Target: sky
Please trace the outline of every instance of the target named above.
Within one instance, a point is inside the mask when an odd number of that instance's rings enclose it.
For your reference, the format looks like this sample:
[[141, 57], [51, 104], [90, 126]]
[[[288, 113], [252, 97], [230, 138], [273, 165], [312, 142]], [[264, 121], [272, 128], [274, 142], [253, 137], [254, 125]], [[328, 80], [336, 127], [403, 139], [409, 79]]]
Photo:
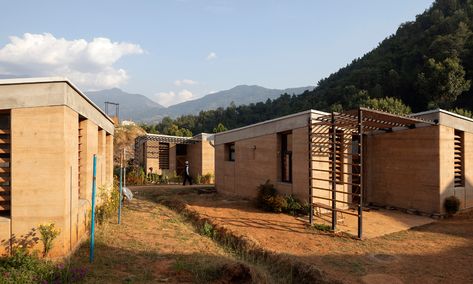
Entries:
[[67, 77], [84, 91], [105, 89], [117, 87], [127, 92], [142, 94], [166, 106], [197, 98], [216, 91], [228, 89], [240, 84], [255, 85], [279, 89], [316, 85], [319, 80], [326, 77], [377, 46], [382, 40], [395, 32], [401, 23], [415, 20], [415, 16], [431, 6], [433, 0], [340, 0], [336, 1], [318, 0], [195, 0], [139, 1], [106, 0], [84, 1], [17, 0], [3, 1], [0, 22], [0, 75], [21, 76], [58, 76]]

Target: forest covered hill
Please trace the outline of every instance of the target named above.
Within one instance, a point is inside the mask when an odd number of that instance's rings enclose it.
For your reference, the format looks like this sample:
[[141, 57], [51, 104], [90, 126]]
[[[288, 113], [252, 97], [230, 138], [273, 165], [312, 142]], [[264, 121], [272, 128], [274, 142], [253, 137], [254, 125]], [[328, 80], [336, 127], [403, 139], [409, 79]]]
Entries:
[[166, 118], [159, 124], [145, 127], [148, 131], [172, 134], [174, 130], [186, 129], [193, 133], [212, 132], [219, 123], [230, 129], [305, 110], [312, 108], [327, 111], [333, 110], [338, 111], [364, 105], [374, 105], [400, 112], [421, 111], [440, 107], [446, 109], [462, 108], [468, 111], [473, 110], [473, 89], [470, 84], [473, 77], [473, 0], [437, 0], [423, 13], [417, 16], [414, 21], [401, 24], [395, 34], [386, 38], [374, 49], [360, 58], [354, 59], [350, 64], [318, 82], [317, 87], [298, 96], [293, 96], [285, 94], [276, 99], [249, 105], [236, 106], [201, 112], [197, 115], [187, 115], [174, 119]]

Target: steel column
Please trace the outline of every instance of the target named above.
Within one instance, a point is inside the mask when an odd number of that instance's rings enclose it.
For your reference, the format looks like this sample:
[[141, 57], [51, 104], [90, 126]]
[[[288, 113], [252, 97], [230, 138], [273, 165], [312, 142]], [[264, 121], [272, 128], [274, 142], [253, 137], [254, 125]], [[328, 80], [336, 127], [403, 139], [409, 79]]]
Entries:
[[313, 173], [312, 164], [312, 117], [310, 116], [308, 120], [308, 162], [309, 168], [308, 166], [309, 172], [309, 201], [308, 199], [309, 205], [309, 221], [310, 225], [313, 225], [313, 217], [314, 213], [313, 202], [313, 188], [312, 171]]
[[332, 176], [331, 180], [332, 190], [332, 230], [335, 231], [336, 229], [337, 220], [336, 201], [336, 126], [336, 122], [334, 113], [332, 111], [331, 115], [332, 133], [332, 164], [331, 162], [332, 168]]
[[359, 181], [360, 185], [359, 186], [360, 191], [359, 195], [358, 216], [358, 238], [361, 239], [362, 237], [362, 223], [363, 201], [363, 113], [361, 109], [358, 109], [358, 126], [359, 144], [358, 148], [359, 160], [359, 168], [360, 172]]

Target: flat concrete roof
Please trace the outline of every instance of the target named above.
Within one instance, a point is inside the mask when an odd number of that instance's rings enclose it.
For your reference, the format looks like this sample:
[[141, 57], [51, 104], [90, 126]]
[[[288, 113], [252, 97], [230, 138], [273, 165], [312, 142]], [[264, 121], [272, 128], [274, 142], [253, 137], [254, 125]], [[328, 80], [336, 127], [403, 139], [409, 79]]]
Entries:
[[[0, 79], [0, 109], [5, 109], [26, 108], [64, 105], [69, 107], [81, 115], [91, 120], [110, 134], [114, 134], [114, 121], [99, 107], [85, 95], [82, 91], [66, 78], [62, 77], [43, 77], [39, 78], [26, 78]], [[70, 88], [64, 88], [60, 86], [62, 83]], [[36, 87], [42, 85], [42, 87]], [[22, 88], [17, 87], [22, 86]]]
[[408, 116], [419, 118], [431, 120], [440, 125], [446, 126], [460, 130], [468, 132], [473, 133], [473, 119], [451, 112], [441, 109], [433, 109], [435, 110], [423, 111], [425, 112], [414, 113]]
[[218, 133], [215, 134], [215, 145], [227, 143], [275, 133], [281, 132], [308, 126], [309, 117], [328, 115], [329, 113], [310, 109], [312, 110], [309, 110], [281, 117], [265, 121], [242, 127]]
[[213, 134], [203, 133], [198, 134], [192, 137], [185, 137], [168, 135], [160, 134], [151, 134], [147, 133], [147, 134], [140, 136], [135, 139], [135, 143], [139, 143], [143, 141], [147, 141], [149, 140], [162, 142], [166, 143], [187, 144], [194, 144], [202, 141], [206, 141], [213, 140]]

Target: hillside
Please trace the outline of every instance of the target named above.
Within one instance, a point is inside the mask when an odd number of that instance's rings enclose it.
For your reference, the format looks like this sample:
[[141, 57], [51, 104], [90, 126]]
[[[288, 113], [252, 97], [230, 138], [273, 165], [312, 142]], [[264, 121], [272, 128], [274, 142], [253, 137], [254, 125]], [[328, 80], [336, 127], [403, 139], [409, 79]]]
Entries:
[[[172, 121], [164, 121], [167, 125], [175, 124], [179, 127], [189, 129], [193, 132], [212, 131], [218, 123], [222, 123], [229, 129], [312, 108], [326, 111], [346, 109], [368, 104], [370, 100], [391, 97], [399, 100], [390, 100], [399, 104], [406, 103], [414, 112], [439, 107], [449, 109], [456, 108], [473, 109], [473, 95], [470, 87], [473, 76], [473, 2], [465, 0], [437, 0], [433, 5], [413, 21], [401, 24], [395, 34], [386, 38], [374, 49], [326, 78], [319, 81], [316, 88], [299, 96], [283, 96], [274, 100], [250, 105], [205, 112], [195, 116], [184, 116]], [[165, 129], [166, 125], [158, 125], [156, 129]]]

